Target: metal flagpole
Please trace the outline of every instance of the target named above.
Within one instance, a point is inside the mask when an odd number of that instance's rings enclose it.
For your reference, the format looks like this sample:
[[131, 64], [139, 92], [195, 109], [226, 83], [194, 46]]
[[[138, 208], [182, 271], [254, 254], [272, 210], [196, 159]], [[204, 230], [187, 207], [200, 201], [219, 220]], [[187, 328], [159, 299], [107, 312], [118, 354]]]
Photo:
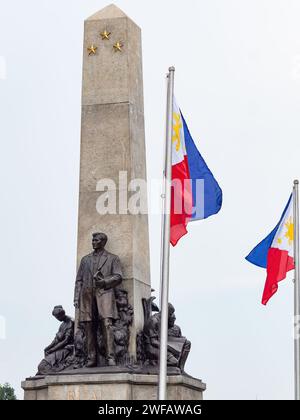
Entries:
[[164, 178], [164, 190], [163, 199], [164, 203], [163, 208], [162, 233], [162, 241], [161, 274], [161, 289], [160, 293], [161, 311], [160, 340], [159, 373], [158, 400], [166, 400], [167, 380], [167, 350], [168, 328], [168, 304], [169, 282], [169, 265], [170, 243], [170, 219], [171, 197], [172, 154], [173, 117], [174, 76], [175, 68], [170, 66], [168, 77], [167, 104], [166, 144]]
[[[161, 194], [161, 238], [160, 251], [161, 249], [160, 256], [160, 283], [159, 287], [160, 293], [159, 304], [159, 308], [163, 307], [162, 306], [162, 298], [161, 294], [162, 286], [162, 278], [163, 254], [162, 249], [163, 251], [163, 242], [164, 238], [163, 231], [164, 227], [165, 205], [166, 184], [165, 180], [166, 162], [166, 155], [167, 151], [166, 144], [166, 140], [162, 146], [163, 156], [162, 163], [163, 161], [163, 175], [161, 189], [162, 193]], [[169, 76], [169, 70], [166, 76], [166, 96], [168, 102]], [[165, 126], [164, 128], [166, 134], [167, 132], [167, 121], [168, 107], [168, 103], [166, 105], [166, 120]]]
[[294, 353], [295, 375], [295, 400], [300, 400], [300, 333], [299, 329], [300, 319], [300, 313], [299, 276], [300, 272], [299, 259], [299, 195], [298, 193], [299, 181], [295, 179], [293, 190], [293, 207], [294, 229], [294, 262], [295, 268], [294, 291]]

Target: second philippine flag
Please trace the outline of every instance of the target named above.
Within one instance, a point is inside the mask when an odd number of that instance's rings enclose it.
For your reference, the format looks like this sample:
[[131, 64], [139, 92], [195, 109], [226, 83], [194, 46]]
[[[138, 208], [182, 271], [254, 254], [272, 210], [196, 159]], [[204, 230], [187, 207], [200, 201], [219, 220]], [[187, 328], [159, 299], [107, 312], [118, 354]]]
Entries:
[[294, 231], [293, 208], [293, 195], [291, 195], [285, 208], [280, 220], [276, 226], [268, 236], [254, 248], [246, 258], [250, 262], [256, 265], [267, 269], [267, 276], [262, 298], [262, 304], [266, 305], [268, 301], [276, 292], [278, 288], [278, 282], [285, 279], [288, 271], [294, 269]]

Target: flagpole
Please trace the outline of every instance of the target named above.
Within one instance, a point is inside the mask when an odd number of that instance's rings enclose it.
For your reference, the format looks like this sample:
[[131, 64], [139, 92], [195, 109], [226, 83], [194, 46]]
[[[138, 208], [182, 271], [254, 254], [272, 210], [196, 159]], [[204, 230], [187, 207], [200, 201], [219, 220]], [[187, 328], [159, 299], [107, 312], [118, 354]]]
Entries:
[[162, 242], [161, 271], [161, 289], [160, 293], [161, 313], [160, 338], [159, 371], [158, 400], [166, 400], [167, 382], [167, 350], [168, 328], [168, 305], [169, 283], [169, 266], [170, 244], [170, 219], [171, 197], [172, 154], [173, 117], [174, 76], [175, 68], [170, 66], [168, 75], [168, 79], [166, 125], [166, 143], [164, 177], [163, 211], [162, 230]]
[[295, 179], [293, 190], [293, 207], [294, 221], [294, 262], [295, 268], [294, 291], [294, 357], [295, 379], [295, 400], [300, 400], [300, 333], [299, 329], [300, 317], [300, 297], [299, 290], [300, 292], [299, 283], [300, 272], [299, 259], [299, 194], [298, 190], [299, 185], [299, 181]]

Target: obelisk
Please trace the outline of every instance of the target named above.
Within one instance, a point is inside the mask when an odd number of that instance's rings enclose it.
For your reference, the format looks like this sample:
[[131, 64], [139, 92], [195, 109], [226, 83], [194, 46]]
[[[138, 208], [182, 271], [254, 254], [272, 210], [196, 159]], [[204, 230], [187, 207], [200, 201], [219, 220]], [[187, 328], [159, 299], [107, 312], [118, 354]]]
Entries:
[[[119, 256], [123, 267], [123, 286], [128, 292], [129, 302], [134, 310], [134, 319], [130, 337], [129, 352], [134, 359], [136, 352], [136, 332], [143, 328], [143, 312], [141, 299], [151, 295], [148, 229], [148, 214], [119, 214], [119, 193], [126, 193], [127, 185], [119, 185], [119, 172], [126, 173], [128, 183], [134, 179], [146, 179], [142, 62], [141, 29], [115, 5], [110, 5], [87, 19], [84, 26], [83, 65], [82, 108], [79, 207], [78, 232], [78, 263], [83, 256], [91, 252], [91, 240], [93, 232], [105, 232], [108, 236], [107, 250]], [[97, 190], [98, 182], [105, 179], [113, 180], [115, 187], [110, 187], [117, 196], [117, 214], [98, 214], [97, 201], [102, 193]]]

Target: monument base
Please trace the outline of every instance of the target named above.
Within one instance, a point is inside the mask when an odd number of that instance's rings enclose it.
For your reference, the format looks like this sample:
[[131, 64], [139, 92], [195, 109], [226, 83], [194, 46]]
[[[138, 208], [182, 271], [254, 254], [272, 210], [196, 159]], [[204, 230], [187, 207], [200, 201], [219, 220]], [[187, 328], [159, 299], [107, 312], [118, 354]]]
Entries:
[[[24, 390], [24, 400], [157, 400], [157, 392], [158, 376], [156, 375], [129, 373], [92, 373], [94, 374], [84, 373], [86, 374], [70, 375], [61, 374], [29, 378], [22, 382], [22, 387]], [[167, 400], [203, 400], [203, 391], [207, 388], [201, 380], [183, 375], [174, 375], [168, 376], [167, 395]]]

